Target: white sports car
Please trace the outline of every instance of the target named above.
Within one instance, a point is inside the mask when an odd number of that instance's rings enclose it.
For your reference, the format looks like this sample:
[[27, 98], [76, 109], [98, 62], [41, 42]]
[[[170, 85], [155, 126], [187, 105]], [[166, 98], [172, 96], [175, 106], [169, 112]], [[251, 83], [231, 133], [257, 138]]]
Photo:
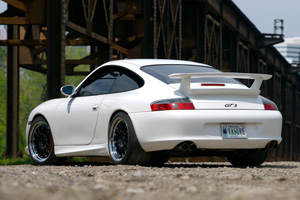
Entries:
[[[269, 150], [276, 149], [281, 141], [282, 116], [273, 102], [259, 95], [262, 81], [270, 79], [272, 75], [243, 73], [223, 73], [207, 65], [193, 62], [174, 60], [146, 59], [129, 59], [107, 62], [93, 71], [76, 87], [68, 85], [61, 88], [61, 93], [69, 97], [47, 101], [36, 107], [30, 114], [26, 131], [27, 146], [26, 151], [37, 164], [56, 164], [63, 161], [65, 157], [82, 156], [109, 156], [115, 164], [161, 165], [171, 157], [182, 156], [225, 156], [234, 166], [259, 165], [265, 161]], [[234, 79], [255, 79], [250, 88]]]

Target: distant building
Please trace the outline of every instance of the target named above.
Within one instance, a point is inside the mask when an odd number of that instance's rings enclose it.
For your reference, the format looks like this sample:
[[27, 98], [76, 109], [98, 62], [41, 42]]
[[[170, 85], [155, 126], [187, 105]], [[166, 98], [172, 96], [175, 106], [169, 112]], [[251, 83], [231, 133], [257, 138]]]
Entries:
[[284, 38], [285, 42], [275, 45], [275, 46], [280, 53], [284, 56], [289, 63], [294, 64], [300, 64], [300, 59], [299, 61], [300, 53], [300, 37], [293, 37], [289, 38]]

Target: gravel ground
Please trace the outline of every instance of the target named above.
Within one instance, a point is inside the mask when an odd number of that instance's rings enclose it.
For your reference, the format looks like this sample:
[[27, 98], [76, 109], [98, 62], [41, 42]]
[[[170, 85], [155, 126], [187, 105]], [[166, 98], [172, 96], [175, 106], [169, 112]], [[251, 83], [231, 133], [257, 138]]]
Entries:
[[99, 200], [106, 199], [141, 199], [145, 200], [152, 199], [162, 199], [166, 200], [173, 199], [232, 199], [236, 200], [241, 199], [247, 199], [251, 200], [256, 199], [300, 199], [300, 162], [268, 162], [259, 167], [253, 168], [234, 168], [227, 162], [221, 163], [208, 162], [204, 163], [169, 163], [162, 167], [120, 166], [105, 164], [92, 164], [88, 163], [84, 164], [73, 163], [60, 166], [36, 166], [30, 165], [8, 166], [0, 166], [0, 200], [18, 200], [22, 199], [39, 200], [68, 200], [85, 199], [83, 200], [95, 199]]

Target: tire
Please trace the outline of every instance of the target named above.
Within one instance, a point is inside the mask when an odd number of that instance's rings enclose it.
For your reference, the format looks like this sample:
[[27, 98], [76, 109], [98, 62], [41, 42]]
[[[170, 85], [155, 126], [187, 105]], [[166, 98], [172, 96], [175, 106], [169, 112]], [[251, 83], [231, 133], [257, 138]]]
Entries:
[[54, 153], [54, 143], [50, 127], [47, 121], [42, 117], [38, 117], [32, 122], [28, 136], [28, 146], [30, 155], [36, 164], [41, 165], [61, 164], [64, 160], [64, 158], [57, 158]]
[[258, 166], [265, 162], [266, 158], [267, 160], [268, 154], [269, 151], [265, 150], [259, 150], [252, 154], [252, 158], [249, 160], [249, 164], [253, 166]]
[[266, 150], [256, 150], [258, 151], [253, 151], [240, 155], [228, 156], [227, 158], [230, 163], [234, 166], [237, 167], [244, 167], [249, 165], [254, 166], [258, 166], [262, 164], [266, 160], [268, 155], [268, 151]]
[[110, 156], [114, 164], [140, 165], [147, 165], [151, 157], [151, 153], [148, 153], [143, 150], [138, 141], [131, 121], [128, 115], [122, 112], [119, 112], [112, 118], [108, 135], [108, 147]]
[[169, 160], [169, 156], [162, 154], [158, 152], [154, 152], [156, 153], [152, 153], [151, 157], [148, 163], [149, 166], [154, 166], [159, 167], [164, 165], [164, 163], [165, 163]]

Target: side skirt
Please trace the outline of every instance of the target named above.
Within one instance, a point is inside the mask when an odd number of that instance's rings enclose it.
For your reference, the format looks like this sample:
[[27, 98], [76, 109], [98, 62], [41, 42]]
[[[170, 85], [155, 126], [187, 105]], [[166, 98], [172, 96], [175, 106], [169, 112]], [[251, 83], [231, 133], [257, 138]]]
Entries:
[[54, 147], [55, 155], [58, 157], [62, 157], [85, 156], [109, 156], [108, 150], [107, 146], [109, 145], [106, 143], [104, 144], [98, 144], [79, 146], [56, 146]]

